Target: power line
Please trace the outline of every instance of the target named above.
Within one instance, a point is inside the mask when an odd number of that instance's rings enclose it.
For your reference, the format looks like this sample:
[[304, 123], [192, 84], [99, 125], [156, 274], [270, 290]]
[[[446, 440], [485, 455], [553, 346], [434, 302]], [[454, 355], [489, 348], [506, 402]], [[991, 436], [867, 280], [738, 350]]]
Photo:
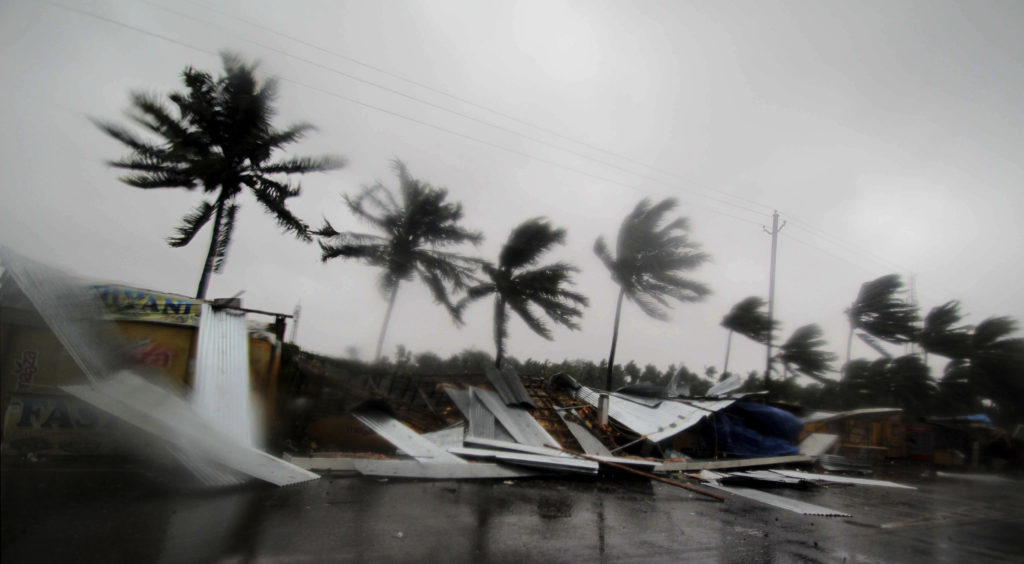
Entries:
[[[251, 39], [240, 37], [236, 35], [239, 39], [278, 54], [371, 86], [453, 115], [485, 125], [548, 147], [568, 153], [616, 170], [630, 174], [673, 188], [680, 188], [655, 176], [617, 165], [579, 151], [549, 142], [539, 138], [423, 99], [401, 91], [349, 73], [344, 71]], [[723, 204], [761, 215], [763, 211], [745, 206], [714, 196], [697, 192], [696, 188], [681, 188], [694, 194]], [[221, 26], [144, 0], [139, 0], [141, 3], [188, 20], [225, 29]], [[510, 117], [474, 103], [466, 101], [461, 98], [438, 91], [452, 98], [493, 112], [504, 117]], [[296, 41], [347, 60], [354, 60], [300, 40]], [[699, 190], [724, 194], [731, 197], [735, 196], [722, 191], [701, 187]], [[237, 18], [242, 21], [274, 33], [272, 29]], [[391, 76], [397, 76], [372, 66], [363, 64], [368, 67]], [[585, 145], [584, 143], [563, 135], [557, 135], [562, 138]], [[418, 86], [429, 88], [413, 81], [398, 77]], [[637, 162], [641, 166], [654, 170], [651, 166]], [[534, 126], [546, 132], [551, 130]], [[762, 204], [757, 204], [767, 209], [772, 209]], [[665, 173], [678, 178], [677, 174]], [[296, 39], [280, 34], [292, 40]]]
[[[287, 78], [281, 78], [281, 80], [311, 90], [315, 91], [434, 129], [469, 140], [573, 172], [585, 176], [635, 191], [643, 195], [655, 195], [650, 191], [548, 159], [457, 131], [397, 112], [325, 89]], [[67, 10], [173, 43], [206, 54], [216, 55], [216, 53], [142, 28], [90, 12], [47, 1], [49, 5]], [[754, 224], [758, 223], [696, 202], [689, 202], [710, 212]]]
[[[659, 168], [622, 154], [614, 152], [564, 134], [557, 131], [534, 123], [446, 91], [393, 72], [285, 33], [251, 20], [234, 15], [198, 2], [190, 1], [192, 4], [278, 36], [385, 75], [495, 115], [604, 154], [618, 158], [646, 169], [661, 173], [676, 179], [686, 181], [677, 173]], [[703, 188], [704, 190], [713, 191], [768, 210], [773, 210], [771, 206], [753, 200], [711, 188]], [[763, 214], [762, 210], [748, 210]]]

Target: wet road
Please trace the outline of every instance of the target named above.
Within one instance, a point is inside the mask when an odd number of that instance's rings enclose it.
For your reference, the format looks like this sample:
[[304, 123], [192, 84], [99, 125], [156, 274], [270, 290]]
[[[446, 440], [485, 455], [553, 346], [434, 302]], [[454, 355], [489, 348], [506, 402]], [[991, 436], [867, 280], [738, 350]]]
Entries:
[[636, 561], [653, 562], [942, 562], [1015, 561], [1024, 550], [1024, 490], [1020, 481], [970, 482], [947, 478], [919, 479], [916, 491], [850, 485], [774, 492], [852, 514], [852, 519], [803, 516], [730, 495], [720, 504], [667, 485], [630, 480], [541, 479], [505, 482], [417, 482], [355, 478], [329, 478], [285, 488], [254, 485], [223, 491], [185, 490], [145, 471], [81, 468], [8, 467], [3, 470], [2, 555], [4, 562], [558, 562]]

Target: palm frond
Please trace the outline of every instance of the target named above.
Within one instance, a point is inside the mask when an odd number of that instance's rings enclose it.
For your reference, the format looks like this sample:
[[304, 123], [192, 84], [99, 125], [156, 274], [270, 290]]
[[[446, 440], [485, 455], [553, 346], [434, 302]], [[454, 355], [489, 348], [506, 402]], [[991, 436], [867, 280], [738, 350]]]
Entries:
[[538, 261], [539, 257], [557, 245], [564, 244], [566, 236], [566, 229], [554, 228], [545, 218], [533, 218], [522, 223], [513, 230], [501, 251], [498, 264], [503, 268], [512, 270], [533, 265]]
[[215, 206], [204, 200], [200, 205], [182, 219], [182, 224], [175, 228], [175, 235], [167, 239], [168, 244], [173, 247], [182, 247], [189, 244], [202, 227], [210, 220], [216, 210]]
[[300, 174], [332, 170], [344, 167], [348, 162], [344, 159], [339, 157], [327, 156], [319, 157], [293, 157], [270, 163], [259, 166], [259, 171], [266, 174]]
[[293, 214], [286, 206], [285, 200], [297, 194], [297, 188], [270, 180], [264, 177], [260, 177], [258, 186], [251, 191], [270, 216], [272, 216], [284, 230], [294, 233], [301, 241], [312, 241], [308, 225]]
[[893, 343], [900, 344], [915, 341], [918, 331], [916, 325], [919, 320], [916, 306], [905, 301], [902, 296], [905, 288], [898, 274], [890, 274], [863, 284], [854, 303], [848, 313], [852, 326], [861, 329], [875, 337]]

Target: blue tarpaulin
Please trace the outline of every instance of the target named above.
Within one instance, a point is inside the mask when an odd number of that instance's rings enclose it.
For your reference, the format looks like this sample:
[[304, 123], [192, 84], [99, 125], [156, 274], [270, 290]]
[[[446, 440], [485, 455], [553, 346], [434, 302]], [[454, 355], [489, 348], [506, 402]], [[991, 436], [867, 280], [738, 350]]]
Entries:
[[782, 410], [761, 404], [745, 402], [737, 402], [726, 411], [716, 414], [704, 429], [704, 439], [717, 445], [718, 452], [739, 457], [759, 457], [797, 454], [799, 450], [794, 443], [803, 427], [803, 422], [791, 414]]

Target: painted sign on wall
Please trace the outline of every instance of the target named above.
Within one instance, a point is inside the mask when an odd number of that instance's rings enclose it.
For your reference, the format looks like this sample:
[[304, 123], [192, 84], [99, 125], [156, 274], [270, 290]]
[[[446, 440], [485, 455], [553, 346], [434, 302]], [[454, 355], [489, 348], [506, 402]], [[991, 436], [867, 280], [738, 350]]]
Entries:
[[199, 303], [194, 299], [182, 296], [159, 293], [116, 285], [97, 285], [92, 287], [102, 300], [110, 320], [146, 321], [197, 327], [200, 311]]

